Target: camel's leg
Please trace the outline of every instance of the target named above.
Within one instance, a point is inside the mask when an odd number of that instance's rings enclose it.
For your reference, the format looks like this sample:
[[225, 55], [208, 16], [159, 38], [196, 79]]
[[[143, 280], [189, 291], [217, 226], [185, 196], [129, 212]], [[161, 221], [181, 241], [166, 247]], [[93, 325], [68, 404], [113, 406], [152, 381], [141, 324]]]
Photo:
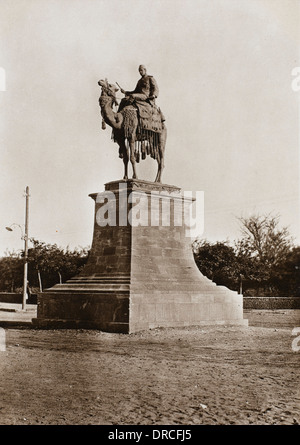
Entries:
[[157, 174], [155, 180], [155, 182], [157, 182], [161, 183], [161, 177], [164, 166], [164, 163], [163, 158], [158, 161], [158, 169]]
[[134, 179], [138, 179], [136, 171], [135, 151], [135, 142], [134, 138], [132, 138], [129, 140], [130, 152], [130, 161], [132, 165], [133, 174], [132, 177]]
[[128, 179], [128, 172], [129, 154], [129, 148], [126, 148], [126, 146], [125, 141], [120, 144], [120, 149], [122, 152], [122, 156], [124, 167], [124, 175], [123, 179], [126, 180]]
[[123, 157], [124, 169], [124, 175], [123, 179], [126, 180], [128, 179], [128, 165], [129, 159], [127, 155], [127, 154]]
[[161, 160], [156, 161], [158, 162], [158, 169], [157, 174], [155, 180], [155, 182], [161, 182]]
[[156, 182], [161, 182], [161, 178], [162, 172], [164, 168], [164, 142], [162, 139], [161, 135], [160, 134], [159, 145], [159, 159], [157, 160], [158, 164], [158, 168], [157, 175], [155, 181]]

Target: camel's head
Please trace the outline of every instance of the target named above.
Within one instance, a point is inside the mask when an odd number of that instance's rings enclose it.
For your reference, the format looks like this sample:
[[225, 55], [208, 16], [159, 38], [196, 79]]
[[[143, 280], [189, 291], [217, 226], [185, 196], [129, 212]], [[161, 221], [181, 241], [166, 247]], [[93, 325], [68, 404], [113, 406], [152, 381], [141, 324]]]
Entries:
[[113, 96], [115, 96], [117, 91], [119, 90], [117, 86], [113, 84], [110, 84], [106, 79], [104, 80], [100, 80], [98, 81], [98, 85], [102, 87], [102, 91], [103, 91], [107, 94]]
[[118, 102], [116, 98], [116, 93], [119, 89], [113, 84], [110, 84], [107, 79], [103, 80], [99, 80], [98, 82], [98, 85], [102, 88], [102, 92], [101, 97], [103, 98], [109, 96], [112, 98], [112, 107], [115, 103], [115, 105], [118, 105]]

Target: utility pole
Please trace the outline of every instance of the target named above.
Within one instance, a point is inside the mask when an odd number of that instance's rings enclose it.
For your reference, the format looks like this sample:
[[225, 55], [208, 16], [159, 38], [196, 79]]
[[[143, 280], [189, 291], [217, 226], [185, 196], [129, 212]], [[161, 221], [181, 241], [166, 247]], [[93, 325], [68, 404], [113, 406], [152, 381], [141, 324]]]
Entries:
[[25, 209], [25, 224], [24, 245], [24, 268], [23, 287], [22, 310], [26, 310], [27, 289], [28, 275], [28, 232], [29, 210], [29, 188], [27, 185], [25, 193], [26, 202]]

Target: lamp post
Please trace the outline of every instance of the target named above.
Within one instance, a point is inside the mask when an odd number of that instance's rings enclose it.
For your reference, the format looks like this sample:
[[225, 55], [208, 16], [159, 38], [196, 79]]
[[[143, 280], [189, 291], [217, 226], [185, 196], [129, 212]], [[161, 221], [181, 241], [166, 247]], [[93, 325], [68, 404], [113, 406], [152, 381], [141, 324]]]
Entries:
[[11, 224], [11, 226], [5, 228], [9, 231], [10, 231], [14, 230], [11, 228], [14, 224], [20, 228], [22, 235], [22, 237], [21, 237], [24, 241], [24, 262], [23, 285], [23, 289], [22, 306], [22, 310], [26, 310], [27, 289], [28, 273], [28, 232], [29, 212], [29, 188], [27, 185], [25, 192], [26, 203], [25, 208], [25, 232], [23, 236], [23, 231], [21, 226], [20, 225], [15, 223]]

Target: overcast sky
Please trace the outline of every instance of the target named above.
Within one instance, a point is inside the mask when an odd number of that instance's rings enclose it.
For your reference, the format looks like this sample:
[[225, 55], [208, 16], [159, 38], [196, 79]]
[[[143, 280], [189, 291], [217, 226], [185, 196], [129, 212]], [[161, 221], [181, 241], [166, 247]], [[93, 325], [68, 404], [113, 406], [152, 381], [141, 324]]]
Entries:
[[[12, 223], [23, 224], [25, 204], [23, 192], [27, 185], [30, 189], [29, 236], [64, 247], [89, 246], [92, 240], [94, 203], [88, 194], [104, 190], [104, 183], [123, 178], [123, 163], [118, 157], [118, 147], [110, 140], [111, 130], [102, 131], [98, 100], [100, 93], [98, 80], [107, 77], [110, 82], [118, 82], [124, 89], [134, 89], [139, 76], [138, 67], [142, 62], [158, 82], [160, 93], [157, 102], [164, 112], [168, 129], [164, 183], [176, 185], [187, 191], [205, 191], [205, 229], [202, 236], [211, 241], [235, 240], [240, 235], [237, 217], [270, 213], [281, 215], [281, 224], [289, 227], [291, 233], [300, 245], [299, 202], [299, 113], [300, 93], [292, 90], [292, 69], [300, 65], [300, 2], [295, 0], [13, 0], [0, 0], [0, 65], [6, 74], [6, 91], [0, 91], [0, 142], [1, 146], [0, 179], [0, 252], [22, 249], [19, 231], [9, 232], [4, 228]], [[155, 180], [156, 162], [148, 158], [138, 168], [141, 179]]]

